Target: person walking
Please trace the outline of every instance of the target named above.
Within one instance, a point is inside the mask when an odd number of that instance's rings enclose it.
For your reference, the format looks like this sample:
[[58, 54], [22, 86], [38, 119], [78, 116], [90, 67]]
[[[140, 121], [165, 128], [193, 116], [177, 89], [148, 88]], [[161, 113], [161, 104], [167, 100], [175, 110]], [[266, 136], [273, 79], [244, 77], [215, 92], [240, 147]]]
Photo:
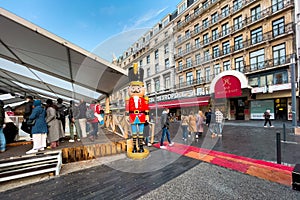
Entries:
[[5, 152], [6, 148], [6, 141], [5, 136], [3, 130], [5, 127], [5, 118], [4, 103], [1, 99], [0, 102], [0, 153]]
[[205, 117], [202, 111], [200, 110], [199, 110], [196, 121], [197, 123], [197, 132], [195, 138], [196, 136], [196, 139], [201, 136], [202, 136], [203, 132], [204, 126]]
[[79, 113], [78, 120], [81, 131], [81, 134], [82, 138], [86, 138], [87, 137], [86, 126], [87, 122], [86, 115], [87, 108], [86, 103], [82, 98], [80, 101], [79, 107], [78, 105]]
[[46, 113], [45, 109], [42, 107], [41, 102], [40, 100], [35, 100], [33, 103], [33, 109], [31, 114], [28, 119], [31, 120], [35, 120], [35, 122], [31, 130], [33, 142], [33, 148], [25, 153], [28, 154], [36, 153], [39, 151], [43, 151], [44, 149], [47, 145], [46, 141], [48, 129], [47, 124], [45, 119]]
[[211, 122], [211, 118], [212, 112], [211, 114], [211, 109], [209, 108], [207, 112], [205, 114], [206, 121], [206, 125], [208, 128]]
[[63, 131], [61, 123], [57, 118], [57, 111], [53, 102], [51, 99], [47, 99], [46, 102], [46, 110], [47, 114], [46, 118], [46, 122], [48, 126], [48, 135], [47, 139], [50, 144], [50, 148], [53, 149], [59, 146], [59, 139], [62, 134]]
[[188, 124], [189, 126], [188, 115], [187, 117], [186, 113], [183, 112], [181, 116], [181, 122], [182, 134], [183, 138], [182, 139], [186, 141], [187, 140], [188, 132]]
[[264, 125], [264, 127], [267, 127], [267, 124], [268, 122], [270, 127], [274, 127], [271, 122], [271, 118], [270, 120], [271, 117], [270, 110], [267, 109], [264, 113], [264, 115], [263, 115], [265, 120]]
[[188, 128], [190, 133], [189, 136], [189, 137], [192, 136], [192, 137], [197, 133], [197, 129], [196, 120], [197, 120], [196, 116], [195, 116], [193, 111], [190, 111], [189, 117], [188, 118], [189, 124]]
[[[92, 142], [93, 141], [97, 138], [98, 128], [98, 123], [99, 123], [98, 119], [95, 115], [94, 113], [94, 118], [92, 120], [88, 120], [88, 121], [91, 125], [92, 130], [91, 130], [89, 134], [89, 138]], [[97, 108], [98, 102], [92, 102], [94, 103], [90, 104], [89, 109], [94, 111], [92, 112], [95, 113], [100, 114], [100, 112], [99, 108], [97, 112]]]
[[164, 140], [166, 135], [167, 137], [167, 139], [169, 143], [169, 146], [173, 146], [173, 144], [175, 143], [171, 142], [169, 129], [170, 124], [170, 120], [168, 115], [169, 113], [169, 109], [167, 108], [166, 107], [162, 113], [161, 118], [162, 135], [160, 143], [160, 148], [162, 149], [166, 149], [166, 146], [164, 146]]
[[215, 110], [215, 115], [216, 127], [217, 131], [216, 129], [217, 136], [222, 137], [222, 130], [223, 120], [224, 116], [223, 118], [223, 114], [217, 107]]

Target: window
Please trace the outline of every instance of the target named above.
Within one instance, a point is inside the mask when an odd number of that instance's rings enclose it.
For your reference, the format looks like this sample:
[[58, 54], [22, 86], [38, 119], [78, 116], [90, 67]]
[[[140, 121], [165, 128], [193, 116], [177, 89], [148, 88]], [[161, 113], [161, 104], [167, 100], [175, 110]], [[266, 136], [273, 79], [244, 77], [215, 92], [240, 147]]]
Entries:
[[216, 23], [218, 20], [218, 13], [217, 12], [211, 15], [211, 20], [212, 24]]
[[178, 12], [179, 14], [183, 12], [187, 7], [187, 5], [185, 1], [183, 4], [182, 2], [182, 4], [178, 6]]
[[158, 51], [157, 49], [155, 52], [155, 60], [158, 59], [159, 56]]
[[258, 28], [254, 30], [251, 31], [251, 44], [255, 44], [261, 42], [263, 39], [263, 34], [262, 27]]
[[242, 0], [234, 0], [233, 3], [233, 11], [235, 11], [239, 10], [242, 6]]
[[222, 36], [225, 36], [229, 34], [229, 23], [226, 23], [222, 25]]
[[258, 77], [253, 77], [249, 78], [249, 85], [253, 87], [258, 87], [259, 86], [258, 83]]
[[238, 30], [242, 28], [242, 15], [239, 16], [235, 18], [234, 19], [234, 31]]
[[277, 36], [285, 33], [284, 19], [283, 17], [277, 20], [273, 21], [272, 25], [273, 29], [273, 37], [276, 37]]
[[190, 19], [190, 15], [188, 13], [185, 17], [185, 21], [188, 22]]
[[187, 68], [193, 67], [192, 66], [192, 59], [191, 58], [187, 58], [186, 61]]
[[200, 25], [198, 24], [197, 23], [194, 27], [194, 33], [197, 34], [200, 32]]
[[207, 18], [203, 20], [202, 23], [204, 29], [209, 27], [207, 26], [209, 25], [208, 22], [208, 18]]
[[200, 10], [199, 7], [196, 7], [194, 10], [194, 15], [198, 15]]
[[181, 56], [182, 54], [182, 48], [180, 46], [178, 49], [178, 55]]
[[142, 67], [143, 65], [143, 60], [140, 60], [139, 62], [139, 66]]
[[206, 9], [208, 6], [209, 5], [208, 0], [205, 0], [202, 4], [203, 9]]
[[193, 83], [193, 72], [188, 72], [186, 75], [186, 79], [187, 85], [192, 85]]
[[282, 4], [284, 3], [283, 0], [272, 0], [272, 12], [275, 12], [279, 10], [283, 9], [284, 5]]
[[146, 72], [147, 70], [147, 77], [150, 77], [150, 68], [147, 68]]
[[256, 21], [261, 18], [261, 9], [260, 5], [252, 9], [251, 10], [251, 20], [252, 22]]
[[210, 75], [210, 67], [206, 67], [208, 68], [205, 68], [205, 81], [208, 82], [209, 82], [211, 78]]
[[226, 71], [231, 69], [230, 62], [231, 61], [226, 61], [224, 62], [223, 63], [223, 71]]
[[185, 33], [185, 39], [191, 38], [190, 37], [190, 31], [188, 29]]
[[200, 38], [196, 38], [195, 41], [195, 45], [196, 49], [199, 49], [200, 47]]
[[228, 5], [224, 7], [221, 9], [222, 16], [223, 18], [229, 15], [229, 6]]
[[236, 58], [235, 61], [235, 70], [240, 72], [244, 72], [244, 66], [243, 57], [238, 57], [240, 58]]
[[217, 28], [213, 30], [212, 31], [212, 39], [213, 41], [217, 39], [218, 39], [218, 28]]
[[196, 65], [199, 65], [201, 63], [201, 59], [200, 54], [196, 54], [195, 57]]
[[209, 43], [209, 37], [208, 33], [207, 33], [203, 35], [203, 43], [204, 45]]
[[179, 76], [179, 87], [182, 87], [184, 82], [183, 76]]
[[160, 91], [160, 80], [159, 79], [155, 79], [155, 91]]
[[204, 61], [209, 61], [210, 59], [210, 54], [209, 50], [206, 50], [204, 53]]
[[228, 41], [224, 42], [222, 45], [223, 51], [223, 55], [229, 54], [230, 52], [230, 42]]
[[170, 76], [166, 76], [165, 75], [164, 80], [165, 89], [169, 89], [171, 86], [170, 80]]
[[155, 64], [155, 73], [158, 73], [160, 71], [159, 68], [159, 64]]
[[179, 71], [182, 71], [183, 70], [183, 66], [182, 61], [179, 61], [178, 64]]
[[274, 66], [281, 65], [286, 63], [286, 51], [285, 44], [279, 44], [281, 45], [274, 46], [273, 49], [273, 60]]
[[148, 65], [150, 62], [150, 56], [149, 54], [146, 58], [146, 61]]
[[282, 71], [284, 72], [279, 72], [274, 74], [274, 82], [275, 86], [277, 84], [283, 84], [288, 83], [288, 76], [287, 71]]
[[151, 83], [149, 82], [146, 83], [148, 93], [151, 93], [152, 92], [151, 87]]
[[215, 58], [219, 57], [219, 46], [214, 46], [213, 49], [213, 58]]
[[187, 43], [186, 46], [186, 53], [189, 53], [191, 51], [191, 47], [190, 43]]
[[205, 93], [204, 88], [197, 88], [196, 91], [196, 95], [198, 96], [205, 95]]
[[198, 84], [202, 83], [201, 78], [201, 70], [197, 70], [196, 72], [196, 76], [197, 84]]
[[170, 63], [168, 58], [166, 59], [165, 60], [165, 69], [169, 69], [170, 67]]
[[180, 34], [177, 38], [177, 42], [180, 43], [181, 43], [182, 39], [181, 35]]
[[166, 44], [164, 46], [164, 52], [165, 54], [169, 53], [169, 46], [170, 45]]
[[239, 50], [243, 48], [243, 38], [241, 34], [240, 36], [239, 36], [235, 38], [234, 39], [234, 47], [235, 51]]
[[264, 63], [264, 49], [261, 49], [250, 53], [250, 69], [252, 70], [256, 70], [265, 68]]
[[221, 72], [220, 65], [219, 64], [215, 64], [214, 67], [214, 75], [216, 76], [217, 75]]

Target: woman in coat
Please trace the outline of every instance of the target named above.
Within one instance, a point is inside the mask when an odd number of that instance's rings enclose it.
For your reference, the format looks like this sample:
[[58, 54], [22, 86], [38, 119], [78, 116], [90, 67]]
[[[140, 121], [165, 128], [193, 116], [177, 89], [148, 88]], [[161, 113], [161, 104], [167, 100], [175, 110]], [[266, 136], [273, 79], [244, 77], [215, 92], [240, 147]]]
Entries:
[[47, 128], [47, 124], [45, 120], [45, 117], [46, 113], [44, 109], [41, 105], [41, 101], [39, 100], [35, 100], [33, 103], [33, 107], [34, 107], [30, 116], [29, 115], [29, 120], [35, 120], [35, 124], [33, 125], [31, 130], [33, 142], [33, 148], [25, 153], [28, 154], [37, 153], [38, 151], [42, 151], [47, 146], [46, 141], [48, 129]]
[[188, 122], [189, 120], [189, 131], [191, 135], [196, 134], [197, 130], [196, 121], [196, 116], [195, 116], [193, 111], [191, 111], [189, 117]]
[[197, 119], [197, 129], [196, 138], [197, 138], [202, 135], [204, 127], [205, 119], [205, 117], [202, 111], [201, 110], [198, 112]]
[[48, 126], [48, 135], [47, 139], [50, 144], [51, 149], [52, 148], [56, 148], [59, 144], [59, 142], [58, 142], [61, 135], [63, 135], [63, 131], [62, 126], [60, 122], [57, 118], [56, 110], [52, 100], [51, 99], [47, 99], [46, 103], [47, 111], [46, 109], [47, 114], [46, 118], [46, 122]]

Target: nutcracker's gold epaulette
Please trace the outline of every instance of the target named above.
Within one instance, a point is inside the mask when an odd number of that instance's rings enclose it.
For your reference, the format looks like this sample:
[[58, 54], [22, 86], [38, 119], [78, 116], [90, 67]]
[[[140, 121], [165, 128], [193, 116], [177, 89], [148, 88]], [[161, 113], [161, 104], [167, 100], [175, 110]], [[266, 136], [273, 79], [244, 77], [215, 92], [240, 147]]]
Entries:
[[144, 96], [144, 99], [148, 101], [149, 99], [149, 97], [148, 96]]

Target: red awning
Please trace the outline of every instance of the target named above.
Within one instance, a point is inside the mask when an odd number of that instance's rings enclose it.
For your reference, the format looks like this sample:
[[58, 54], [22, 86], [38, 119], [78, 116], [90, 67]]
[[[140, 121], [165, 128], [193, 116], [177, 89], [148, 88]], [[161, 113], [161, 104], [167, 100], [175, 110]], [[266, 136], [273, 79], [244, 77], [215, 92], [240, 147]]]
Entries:
[[[202, 106], [207, 106], [209, 102], [210, 96], [207, 96], [203, 97], [199, 97], [180, 99], [174, 100], [161, 102], [157, 102], [157, 107], [160, 108], [176, 108], [185, 107]], [[152, 109], [156, 108], [156, 104], [155, 103], [151, 103], [150, 105], [149, 103], [149, 108]]]

